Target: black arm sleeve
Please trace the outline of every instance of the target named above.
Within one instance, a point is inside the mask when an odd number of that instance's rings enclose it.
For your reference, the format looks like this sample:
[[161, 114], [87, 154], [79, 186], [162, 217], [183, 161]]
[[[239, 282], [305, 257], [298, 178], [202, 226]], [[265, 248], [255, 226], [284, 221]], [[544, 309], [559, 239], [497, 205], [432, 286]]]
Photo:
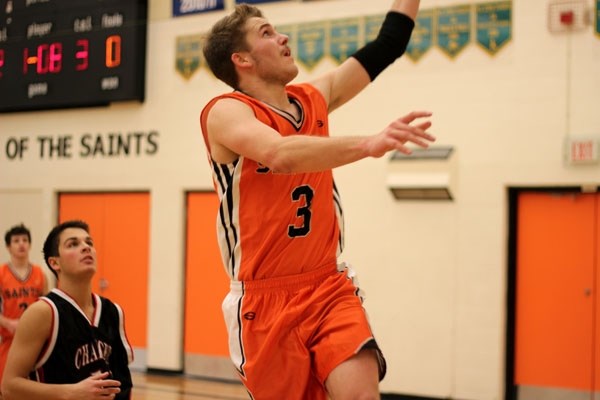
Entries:
[[383, 22], [379, 33], [375, 40], [367, 44], [351, 56], [358, 60], [368, 73], [372, 81], [386, 68], [404, 53], [409, 42], [411, 34], [415, 24], [411, 18], [402, 13], [390, 11], [387, 14]]

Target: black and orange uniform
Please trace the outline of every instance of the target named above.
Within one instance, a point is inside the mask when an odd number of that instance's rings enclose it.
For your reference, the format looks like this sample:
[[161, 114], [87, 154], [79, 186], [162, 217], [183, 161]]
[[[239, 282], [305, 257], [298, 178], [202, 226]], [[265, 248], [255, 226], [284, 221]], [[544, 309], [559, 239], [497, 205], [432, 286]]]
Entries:
[[121, 392], [114, 397], [120, 400], [131, 399], [132, 380], [128, 366], [133, 360], [133, 352], [125, 333], [123, 310], [118, 305], [96, 294], [92, 294], [95, 308], [91, 321], [76, 302], [67, 294], [59, 289], [53, 289], [50, 293], [39, 300], [48, 303], [52, 311], [53, 323], [49, 337], [29, 378], [44, 383], [62, 384], [77, 383], [95, 374], [110, 371], [111, 378], [121, 382]]
[[[341, 204], [331, 170], [307, 173], [279, 174], [253, 160], [241, 156], [232, 163], [220, 164], [211, 159], [206, 126], [208, 112], [217, 101], [224, 98], [237, 99], [252, 108], [258, 120], [285, 136], [296, 135], [329, 136], [327, 104], [320, 92], [309, 84], [287, 86], [288, 100], [298, 108], [300, 119], [240, 92], [235, 92], [216, 97], [202, 111], [201, 124], [220, 204], [217, 220], [218, 241], [224, 266], [231, 280], [231, 289], [222, 305], [228, 329], [230, 355], [251, 396], [256, 399], [281, 398], [283, 392], [286, 399], [327, 399], [323, 383], [334, 368], [366, 346], [376, 347], [353, 273], [346, 265], [337, 263], [343, 246], [343, 216]], [[383, 376], [384, 362], [381, 356], [381, 371]]]

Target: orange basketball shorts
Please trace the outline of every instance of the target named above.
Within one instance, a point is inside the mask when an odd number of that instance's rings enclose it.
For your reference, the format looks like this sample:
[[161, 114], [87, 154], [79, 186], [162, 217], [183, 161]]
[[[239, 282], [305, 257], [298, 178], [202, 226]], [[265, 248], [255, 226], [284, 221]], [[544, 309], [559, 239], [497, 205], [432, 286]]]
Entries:
[[230, 291], [223, 302], [223, 310], [229, 335], [230, 356], [243, 382], [253, 399], [320, 400], [328, 399], [324, 384], [329, 374], [334, 368], [366, 347], [377, 349], [380, 366], [380, 380], [385, 374], [385, 362], [376, 343], [362, 304], [363, 299], [355, 282], [354, 272], [345, 264], [330, 266], [304, 274], [287, 277], [245, 282], [232, 282]]

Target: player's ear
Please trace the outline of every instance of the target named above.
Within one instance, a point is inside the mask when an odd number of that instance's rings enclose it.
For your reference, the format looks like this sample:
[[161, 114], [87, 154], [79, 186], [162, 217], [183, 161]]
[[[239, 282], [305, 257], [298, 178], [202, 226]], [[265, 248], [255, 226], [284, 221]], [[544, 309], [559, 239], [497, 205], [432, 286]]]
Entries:
[[250, 63], [248, 55], [241, 52], [237, 52], [232, 54], [231, 59], [234, 65], [240, 67], [245, 68], [252, 64]]
[[48, 259], [48, 263], [51, 268], [56, 271], [60, 270], [59, 260], [58, 257], [49, 257]]

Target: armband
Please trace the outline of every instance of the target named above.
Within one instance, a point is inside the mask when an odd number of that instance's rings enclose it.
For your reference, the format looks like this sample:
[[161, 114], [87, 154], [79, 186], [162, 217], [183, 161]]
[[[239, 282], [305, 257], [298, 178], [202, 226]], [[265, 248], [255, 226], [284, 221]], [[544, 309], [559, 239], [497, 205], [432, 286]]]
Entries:
[[364, 67], [372, 81], [386, 68], [404, 53], [409, 42], [412, 31], [415, 25], [414, 21], [406, 15], [398, 12], [390, 11], [387, 14], [383, 22], [378, 35], [375, 40], [367, 44], [352, 55]]

